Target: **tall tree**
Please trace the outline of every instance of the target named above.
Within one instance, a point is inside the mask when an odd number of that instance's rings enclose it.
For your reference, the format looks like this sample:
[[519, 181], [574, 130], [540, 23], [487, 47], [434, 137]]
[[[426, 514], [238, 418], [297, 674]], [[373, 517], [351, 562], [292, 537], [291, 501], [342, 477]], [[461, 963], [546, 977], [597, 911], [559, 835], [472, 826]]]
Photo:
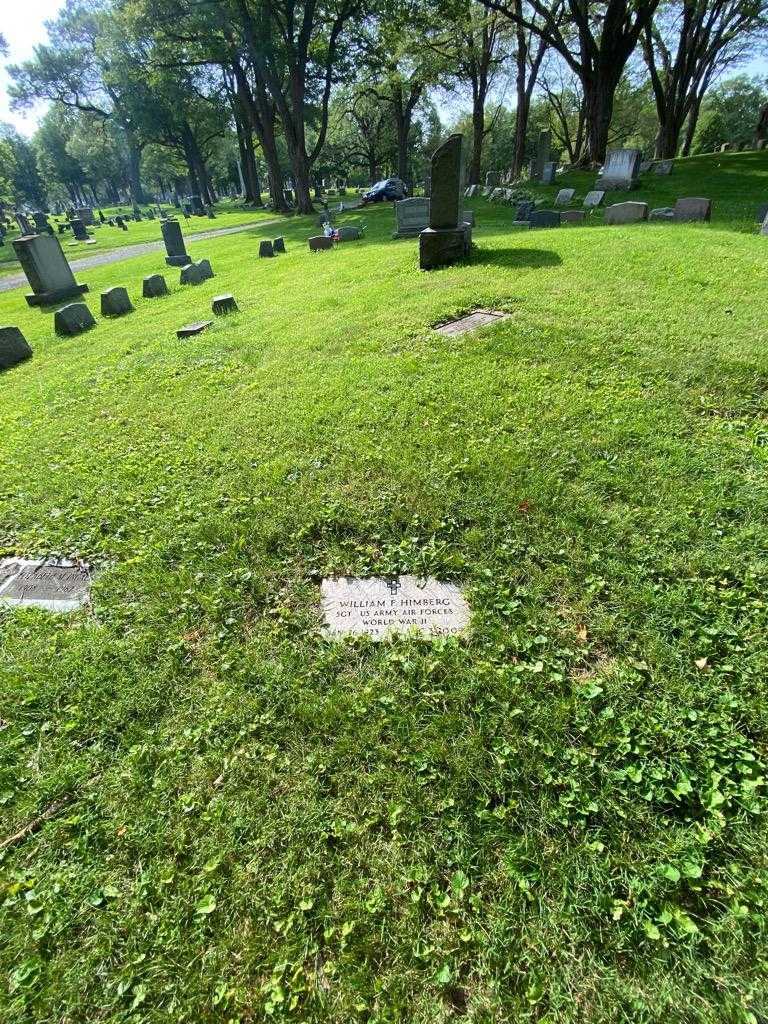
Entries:
[[757, 33], [765, 28], [768, 5], [762, 0], [670, 0], [660, 6], [651, 22], [647, 24], [642, 35], [643, 55], [649, 72], [658, 114], [659, 130], [656, 142], [656, 157], [669, 158], [676, 156], [683, 124], [689, 118], [692, 138], [704, 94], [722, 72], [749, 54]]
[[587, 155], [592, 162], [602, 162], [605, 157], [616, 89], [629, 59], [637, 45], [641, 34], [652, 18], [661, 0], [606, 0], [602, 2], [587, 0], [563, 0], [563, 18], [559, 18], [559, 8], [548, 7], [544, 0], [525, 0], [522, 8], [516, 0], [483, 0], [486, 6], [505, 14], [516, 24], [536, 35], [560, 54], [580, 80], [584, 96], [587, 122]]
[[67, 108], [89, 112], [99, 117], [113, 119], [124, 137], [128, 164], [127, 171], [133, 202], [138, 203], [144, 200], [140, 179], [141, 142], [128, 108], [132, 83], [116, 72], [110, 27], [111, 10], [104, 0], [69, 0], [55, 20], [46, 23], [50, 43], [38, 45], [31, 60], [8, 68], [13, 83], [9, 90], [15, 108], [25, 108], [40, 100], [48, 100]]

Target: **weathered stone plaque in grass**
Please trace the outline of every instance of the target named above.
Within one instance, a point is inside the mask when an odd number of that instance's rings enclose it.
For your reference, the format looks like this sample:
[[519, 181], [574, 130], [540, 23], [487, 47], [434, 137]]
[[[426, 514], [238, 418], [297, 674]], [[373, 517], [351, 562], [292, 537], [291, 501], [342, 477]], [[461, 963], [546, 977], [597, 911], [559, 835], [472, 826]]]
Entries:
[[674, 209], [671, 207], [662, 207], [660, 208], [655, 208], [650, 211], [648, 219], [652, 221], [670, 221], [674, 219]]
[[0, 327], [0, 371], [8, 369], [31, 357], [33, 353], [20, 329], [14, 326]]
[[146, 298], [160, 297], [168, 294], [167, 284], [164, 277], [160, 274], [148, 275], [143, 280], [142, 296]]
[[435, 329], [440, 333], [447, 336], [453, 336], [463, 334], [508, 318], [509, 314], [500, 311], [484, 310], [477, 310], [472, 313], [458, 319], [439, 326]]
[[555, 206], [564, 206], [571, 202], [575, 194], [575, 189], [571, 188], [566, 188], [559, 191], [555, 199]]
[[177, 330], [177, 338], [187, 338], [201, 333], [214, 322], [207, 319], [207, 321], [200, 321], [184, 326]]
[[65, 560], [36, 560], [8, 558], [0, 560], [0, 605], [31, 606], [58, 612], [64, 612], [76, 610], [88, 601], [90, 582], [90, 573], [87, 566]]
[[215, 315], [222, 315], [231, 312], [238, 311], [238, 307], [233, 295], [229, 293], [213, 297], [212, 304], [212, 310]]
[[378, 640], [393, 633], [405, 633], [414, 630], [425, 636], [435, 636], [465, 633], [470, 622], [470, 607], [460, 588], [453, 584], [441, 582], [431, 577], [420, 579], [414, 576], [404, 575], [392, 579], [374, 578], [365, 579], [344, 577], [324, 580], [321, 585], [322, 610], [324, 621], [324, 630], [328, 635], [337, 637], [365, 635]]
[[71, 303], [56, 311], [54, 317], [54, 328], [57, 335], [64, 336], [74, 336], [96, 326], [95, 320], [88, 307], [85, 303]]
[[674, 166], [674, 160], [670, 159], [655, 161], [653, 165], [653, 172], [658, 175], [663, 175], [665, 176], [671, 174]]

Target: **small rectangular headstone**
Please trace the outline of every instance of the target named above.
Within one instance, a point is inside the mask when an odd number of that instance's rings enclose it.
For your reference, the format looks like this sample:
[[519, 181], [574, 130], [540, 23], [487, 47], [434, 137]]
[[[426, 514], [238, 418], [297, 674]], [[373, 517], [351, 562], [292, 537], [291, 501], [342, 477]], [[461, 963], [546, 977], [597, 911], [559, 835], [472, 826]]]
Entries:
[[677, 200], [674, 209], [674, 219], [678, 222], [710, 222], [712, 203], [710, 199], [698, 197], [685, 197]]
[[566, 188], [559, 191], [555, 199], [555, 206], [564, 206], [571, 202], [575, 194], [575, 188]]
[[394, 202], [396, 222], [396, 230], [393, 237], [398, 238], [416, 237], [428, 226], [430, 211], [430, 199], [423, 197], [412, 197]]
[[566, 210], [561, 213], [561, 223], [568, 223], [583, 224], [585, 220], [585, 214], [583, 210]]
[[390, 580], [382, 578], [351, 578], [347, 577], [324, 579], [321, 585], [321, 600], [325, 634], [335, 637], [366, 635], [377, 640], [393, 633], [415, 631], [426, 637], [466, 633], [470, 620], [470, 608], [461, 588], [454, 584], [442, 582], [430, 577], [424, 580], [407, 574]]
[[0, 371], [8, 369], [31, 357], [33, 353], [20, 329], [14, 326], [2, 326], [0, 330]]
[[586, 195], [583, 202], [584, 208], [591, 209], [595, 208], [601, 205], [605, 195], [605, 192], [601, 190], [591, 190]]
[[530, 212], [529, 219], [530, 228], [534, 229], [555, 227], [561, 225], [561, 215], [560, 211], [550, 210], [537, 210], [535, 209]]
[[66, 612], [75, 610], [88, 602], [90, 583], [90, 572], [87, 566], [67, 560], [38, 560], [6, 558], [0, 561], [0, 604], [15, 606], [31, 606], [57, 612]]
[[638, 187], [638, 178], [642, 156], [641, 149], [615, 149], [608, 151], [602, 175], [598, 181], [599, 188], [605, 191], [610, 190], [629, 190]]
[[610, 225], [620, 225], [644, 221], [648, 219], [648, 207], [647, 203], [629, 201], [608, 206], [605, 211], [605, 224]]

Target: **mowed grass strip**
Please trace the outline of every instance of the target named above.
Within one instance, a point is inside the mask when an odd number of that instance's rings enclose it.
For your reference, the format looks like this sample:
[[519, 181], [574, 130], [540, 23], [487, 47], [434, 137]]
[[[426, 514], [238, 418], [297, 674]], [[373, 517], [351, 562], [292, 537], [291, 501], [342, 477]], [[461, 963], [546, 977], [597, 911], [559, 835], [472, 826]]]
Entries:
[[[65, 798], [58, 814], [0, 854], [0, 1004], [4, 1021], [355, 1021], [750, 1022], [765, 1015], [766, 512], [766, 240], [745, 231], [740, 216], [712, 223], [512, 232], [512, 211], [479, 201], [472, 263], [422, 275], [414, 241], [391, 241], [392, 209], [365, 210], [366, 239], [311, 255], [312, 218], [285, 220], [286, 256], [258, 260], [259, 231], [195, 244], [190, 252], [211, 259], [216, 279], [185, 289], [158, 254], [83, 273], [98, 328], [71, 340], [54, 337], [51, 312], [26, 309], [21, 290], [0, 296], [0, 319], [23, 328], [35, 358], [0, 377], [0, 514], [3, 554], [78, 554], [97, 568], [92, 612], [63, 618], [32, 611], [0, 611], [0, 843]], [[325, 574], [425, 573], [466, 584], [474, 615], [469, 639], [326, 642], [318, 632], [318, 583]], [[472, 334], [444, 338], [431, 326], [478, 307], [507, 310], [511, 318]], [[212, 296], [230, 290], [241, 308], [194, 339], [178, 341], [176, 327], [208, 315]], [[99, 290], [126, 284], [137, 312], [113, 322], [98, 317]], [[141, 300], [141, 276], [160, 270], [174, 286], [167, 299]], [[744, 204], [757, 204], [764, 176], [744, 188]]]

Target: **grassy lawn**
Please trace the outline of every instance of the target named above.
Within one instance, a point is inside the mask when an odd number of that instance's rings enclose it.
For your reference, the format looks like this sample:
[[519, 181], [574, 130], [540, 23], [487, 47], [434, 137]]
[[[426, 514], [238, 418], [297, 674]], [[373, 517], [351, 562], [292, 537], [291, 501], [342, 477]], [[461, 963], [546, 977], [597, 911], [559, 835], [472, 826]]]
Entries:
[[[0, 1013], [3, 1024], [297, 1021], [330, 1024], [542, 1021], [554, 1024], [762, 1024], [768, 1012], [766, 813], [768, 501], [767, 242], [746, 225], [768, 187], [768, 154], [692, 160], [639, 194], [659, 206], [680, 194], [714, 198], [714, 223], [510, 232], [512, 210], [477, 200], [476, 251], [469, 265], [420, 274], [413, 240], [391, 241], [392, 209], [366, 210], [367, 238], [318, 255], [306, 251], [313, 219], [285, 220], [286, 256], [257, 260], [258, 231], [192, 244], [193, 256], [211, 258], [216, 279], [184, 290], [169, 268], [170, 297], [142, 300], [141, 276], [165, 268], [159, 254], [81, 273], [98, 327], [76, 339], [55, 338], [51, 312], [27, 309], [20, 290], [0, 295], [0, 321], [21, 326], [36, 355], [0, 377], [0, 554], [79, 554], [97, 568], [92, 611], [61, 618], [30, 610], [0, 613], [0, 843], [54, 805], [42, 827], [0, 853]], [[318, 583], [325, 574], [389, 574], [404, 571], [465, 583], [474, 615], [469, 639], [328, 642], [318, 634]], [[432, 332], [432, 325], [479, 306], [510, 311], [509, 320], [455, 339]], [[212, 295], [231, 290], [241, 309], [187, 342], [175, 339], [176, 327], [208, 315]], [[100, 289], [127, 285], [138, 310], [110, 323], [97, 315]]]
[[[87, 228], [97, 243], [75, 242], [70, 231], [58, 237], [67, 258], [73, 260], [115, 250], [130, 245], [162, 240], [159, 219], [152, 221], [145, 219], [139, 222], [128, 221], [128, 231], [98, 223]], [[213, 221], [205, 217], [192, 217], [185, 221], [180, 213], [176, 215], [181, 218], [182, 230], [185, 235], [272, 219], [276, 216], [270, 211], [250, 209], [221, 203], [216, 209], [216, 217]], [[15, 225], [6, 237], [5, 245], [0, 245], [0, 275], [22, 272], [12, 245], [12, 240], [21, 234]], [[49, 218], [56, 231], [57, 220]], [[104, 209], [105, 217], [115, 212]]]

